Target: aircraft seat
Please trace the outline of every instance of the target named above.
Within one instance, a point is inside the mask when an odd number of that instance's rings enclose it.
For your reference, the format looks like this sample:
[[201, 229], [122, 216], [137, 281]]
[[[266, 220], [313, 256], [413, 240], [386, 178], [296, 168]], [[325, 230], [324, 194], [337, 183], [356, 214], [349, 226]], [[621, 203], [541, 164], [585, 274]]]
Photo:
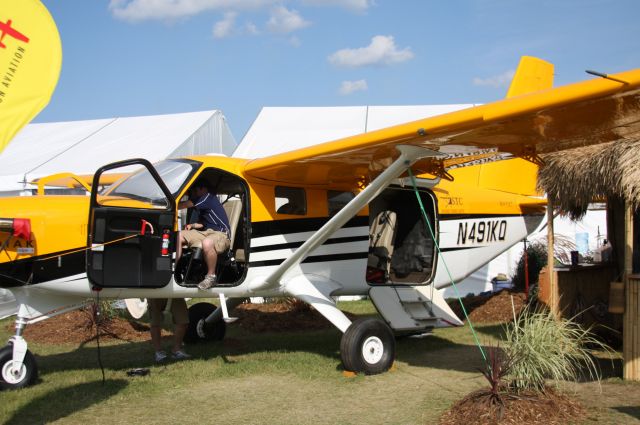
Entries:
[[242, 201], [239, 199], [231, 199], [224, 202], [223, 206], [228, 218], [230, 226], [230, 234], [231, 246], [230, 248], [237, 262], [244, 262], [245, 256], [244, 249], [238, 249], [233, 252], [235, 240], [236, 231], [239, 223], [242, 211]]
[[390, 271], [391, 258], [393, 254], [397, 219], [397, 215], [394, 211], [386, 210], [382, 210], [376, 217], [370, 229], [370, 238], [368, 266], [379, 269], [384, 270], [387, 275]]

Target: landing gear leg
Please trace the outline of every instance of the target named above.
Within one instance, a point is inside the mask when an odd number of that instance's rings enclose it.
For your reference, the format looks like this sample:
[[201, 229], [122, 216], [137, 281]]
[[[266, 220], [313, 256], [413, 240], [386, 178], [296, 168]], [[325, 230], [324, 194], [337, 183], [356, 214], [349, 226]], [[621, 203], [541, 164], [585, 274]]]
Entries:
[[36, 381], [38, 375], [37, 366], [34, 356], [27, 348], [27, 343], [21, 335], [27, 322], [24, 318], [18, 317], [16, 321], [16, 334], [10, 339], [8, 344], [0, 350], [0, 389], [14, 389], [23, 388], [32, 384]]

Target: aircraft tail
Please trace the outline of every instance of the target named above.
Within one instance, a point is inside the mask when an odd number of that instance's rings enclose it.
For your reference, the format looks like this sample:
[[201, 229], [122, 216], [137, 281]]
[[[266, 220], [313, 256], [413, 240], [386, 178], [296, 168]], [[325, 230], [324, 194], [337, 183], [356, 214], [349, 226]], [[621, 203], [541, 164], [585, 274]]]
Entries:
[[553, 88], [553, 78], [554, 66], [550, 63], [535, 57], [527, 56], [522, 56], [506, 96], [508, 98], [514, 97]]

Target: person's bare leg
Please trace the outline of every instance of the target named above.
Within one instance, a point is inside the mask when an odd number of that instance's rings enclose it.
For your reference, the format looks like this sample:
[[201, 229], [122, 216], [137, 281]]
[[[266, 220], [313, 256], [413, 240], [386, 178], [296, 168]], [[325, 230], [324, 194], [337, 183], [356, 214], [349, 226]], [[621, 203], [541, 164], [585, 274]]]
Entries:
[[211, 275], [215, 275], [216, 268], [218, 255], [215, 249], [213, 241], [211, 239], [205, 238], [202, 242], [202, 247], [208, 269], [207, 274]]
[[174, 327], [174, 341], [172, 351], [174, 353], [182, 349], [182, 343], [187, 330], [188, 326], [187, 324], [176, 324]]
[[161, 338], [161, 327], [159, 326], [151, 325], [150, 328], [151, 340], [153, 347], [155, 351], [161, 351], [162, 349]]

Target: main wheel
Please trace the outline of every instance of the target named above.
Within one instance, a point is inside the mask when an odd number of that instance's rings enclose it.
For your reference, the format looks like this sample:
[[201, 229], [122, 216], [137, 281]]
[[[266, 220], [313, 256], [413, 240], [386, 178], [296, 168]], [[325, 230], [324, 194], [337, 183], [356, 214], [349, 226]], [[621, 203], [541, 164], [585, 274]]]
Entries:
[[0, 389], [15, 389], [27, 387], [36, 381], [38, 374], [36, 362], [32, 353], [27, 350], [22, 366], [16, 373], [12, 373], [13, 359], [13, 345], [9, 344], [0, 349]]
[[189, 324], [184, 339], [185, 342], [190, 343], [194, 343], [202, 341], [219, 341], [224, 338], [226, 331], [226, 324], [222, 319], [216, 322], [208, 325], [203, 322], [209, 315], [215, 311], [217, 307], [214, 304], [203, 302], [192, 305], [188, 310], [189, 316]]
[[392, 365], [395, 358], [395, 340], [394, 335], [391, 329], [386, 323], [379, 319], [371, 318], [362, 318], [355, 320], [342, 336], [340, 347], [341, 353], [341, 358], [345, 369], [354, 372], [363, 372], [368, 375], [381, 373], [387, 371]]

